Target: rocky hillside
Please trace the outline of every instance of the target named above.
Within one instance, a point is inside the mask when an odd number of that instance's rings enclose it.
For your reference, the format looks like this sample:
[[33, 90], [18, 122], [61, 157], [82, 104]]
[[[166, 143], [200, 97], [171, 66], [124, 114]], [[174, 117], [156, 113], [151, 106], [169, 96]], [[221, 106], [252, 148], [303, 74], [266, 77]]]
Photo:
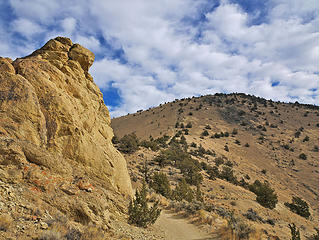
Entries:
[[[130, 175], [136, 186], [145, 178], [145, 168], [150, 174], [150, 184], [156, 192], [156, 181], [154, 174], [160, 172], [166, 174], [173, 192], [184, 177], [195, 193], [198, 184], [204, 197], [201, 207], [194, 208], [203, 210], [213, 232], [223, 231], [227, 235], [227, 226], [220, 227], [220, 223], [226, 220], [233, 224], [233, 231], [239, 231], [240, 226], [246, 226], [245, 230], [247, 234], [251, 231], [250, 239], [291, 239], [288, 224], [294, 223], [301, 233], [302, 240], [316, 233], [315, 228], [319, 226], [319, 107], [295, 103], [276, 102], [244, 94], [218, 94], [178, 100], [122, 117], [112, 119], [112, 126], [117, 137], [118, 148], [124, 152], [129, 165]], [[255, 187], [260, 183], [264, 183], [273, 190], [277, 200], [273, 199], [274, 206], [264, 206], [257, 201], [258, 192]], [[302, 205], [304, 211], [308, 212], [307, 207], [300, 203], [293, 202], [293, 196], [306, 202], [311, 216], [306, 217], [291, 206]], [[133, 145], [127, 146], [121, 141], [128, 133], [131, 140], [137, 135], [139, 147], [128, 151]], [[177, 199], [167, 194], [168, 202]], [[242, 225], [233, 222], [233, 217], [240, 220]], [[269, 190], [267, 196], [273, 196]], [[252, 232], [259, 233], [254, 236]]]
[[108, 110], [104, 104], [101, 92], [94, 82], [88, 71], [94, 60], [94, 54], [78, 44], [73, 44], [69, 38], [57, 37], [29, 56], [14, 60], [0, 57], [0, 239], [58, 239], [68, 236], [72, 239], [81, 239], [71, 237], [88, 235], [98, 240], [100, 235], [111, 227], [111, 221], [121, 217], [126, 208], [125, 202], [132, 194], [131, 184], [124, 157], [112, 146], [113, 131], [110, 126], [110, 118]]

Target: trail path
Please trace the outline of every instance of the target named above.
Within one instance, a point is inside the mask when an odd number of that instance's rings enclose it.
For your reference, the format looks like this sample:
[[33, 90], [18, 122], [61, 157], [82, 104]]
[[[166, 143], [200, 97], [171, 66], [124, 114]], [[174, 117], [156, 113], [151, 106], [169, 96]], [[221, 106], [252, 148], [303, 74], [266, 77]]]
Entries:
[[159, 218], [156, 222], [155, 225], [159, 227], [165, 232], [167, 240], [204, 240], [215, 239], [202, 230], [198, 228], [194, 225], [188, 222], [187, 219], [181, 217], [169, 211], [165, 210], [163, 210]]

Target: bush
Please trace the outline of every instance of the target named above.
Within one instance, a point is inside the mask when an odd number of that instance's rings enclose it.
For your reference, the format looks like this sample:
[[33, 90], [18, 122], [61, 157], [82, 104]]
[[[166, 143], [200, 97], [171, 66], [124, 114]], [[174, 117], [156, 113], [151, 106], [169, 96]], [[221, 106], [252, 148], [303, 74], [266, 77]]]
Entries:
[[224, 159], [221, 157], [217, 157], [214, 161], [216, 166], [218, 167], [219, 166], [222, 164], [224, 164]]
[[118, 144], [120, 142], [117, 136], [115, 134], [112, 139], [112, 143], [114, 144]]
[[309, 141], [310, 137], [309, 139], [309, 136], [306, 136], [303, 140], [303, 142]]
[[238, 133], [238, 131], [235, 127], [232, 132], [233, 135], [237, 135]]
[[293, 212], [307, 219], [310, 217], [309, 207], [307, 203], [299, 197], [293, 197], [292, 199], [292, 203], [285, 202], [284, 205], [290, 209]]
[[224, 147], [225, 152], [226, 151], [229, 152], [229, 148], [226, 144]]
[[135, 133], [131, 133], [131, 134], [123, 136], [124, 137], [120, 139], [120, 144], [119, 142], [118, 150], [124, 153], [133, 153], [138, 150], [139, 146], [139, 144], [137, 136], [136, 137]]
[[219, 177], [220, 178], [225, 180], [231, 183], [236, 184], [238, 183], [237, 179], [234, 175], [232, 168], [228, 167], [229, 166], [224, 166], [222, 171], [220, 172]]
[[180, 182], [178, 184], [173, 192], [173, 196], [175, 200], [180, 201], [185, 200], [189, 202], [191, 202], [194, 198], [194, 194], [192, 190], [183, 177]]
[[166, 165], [176, 165], [178, 162], [183, 161], [187, 159], [190, 159], [190, 157], [188, 153], [183, 151], [182, 150], [180, 147], [176, 146], [172, 146], [168, 149], [164, 150], [163, 149], [160, 153], [154, 160], [158, 162], [161, 167], [163, 167]]
[[209, 134], [207, 130], [204, 130], [201, 134], [201, 136], [208, 136]]
[[301, 240], [300, 236], [300, 232], [299, 229], [297, 229], [294, 223], [292, 224], [290, 224], [288, 225], [290, 229], [291, 233], [291, 240]]
[[220, 175], [219, 170], [217, 166], [212, 167], [208, 168], [207, 173], [209, 175], [209, 179], [214, 180], [217, 178], [219, 178]]
[[186, 128], [192, 128], [192, 123], [190, 121], [188, 124], [187, 122]]
[[299, 155], [300, 160], [301, 159], [304, 160], [308, 159], [307, 158], [306, 154], [302, 153]]
[[151, 141], [143, 140], [140, 144], [140, 146], [147, 148], [149, 148], [153, 151], [155, 151], [159, 150], [159, 147], [157, 143], [153, 141]]
[[264, 207], [271, 209], [275, 208], [275, 207], [278, 202], [277, 196], [274, 192], [274, 191], [270, 186], [268, 182], [261, 183], [260, 181], [256, 180], [253, 184], [249, 186], [249, 190], [253, 192], [257, 195], [256, 200], [258, 203]]
[[150, 187], [154, 189], [156, 193], [160, 194], [167, 198], [170, 198], [171, 196], [171, 190], [169, 181], [165, 173], [160, 172], [158, 173], [154, 173], [154, 174], [151, 179], [150, 186]]
[[200, 185], [203, 180], [203, 176], [201, 174], [196, 168], [192, 167], [188, 168], [183, 171], [183, 176], [184, 176], [187, 183], [193, 185], [197, 186]]
[[298, 131], [296, 132], [295, 133], [295, 137], [298, 138], [300, 137], [301, 133], [302, 132]]
[[138, 226], [139, 227], [146, 227], [151, 224], [154, 224], [156, 220], [159, 216], [161, 211], [158, 207], [159, 201], [155, 202], [153, 206], [149, 209], [147, 202], [146, 184], [144, 182], [141, 191], [136, 190], [135, 197], [135, 199], [131, 200], [128, 210], [129, 218], [128, 220], [129, 224], [134, 224]]

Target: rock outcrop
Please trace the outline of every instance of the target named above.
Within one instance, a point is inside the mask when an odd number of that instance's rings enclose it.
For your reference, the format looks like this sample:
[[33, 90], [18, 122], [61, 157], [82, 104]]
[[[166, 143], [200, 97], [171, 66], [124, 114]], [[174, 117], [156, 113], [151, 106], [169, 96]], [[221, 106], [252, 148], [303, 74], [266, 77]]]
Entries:
[[[7, 58], [0, 58], [0, 189], [1, 193], [0, 202], [5, 203], [9, 198], [15, 204], [15, 208], [36, 209], [41, 205], [39, 212], [45, 212], [39, 218], [44, 219], [53, 214], [62, 214], [76, 223], [84, 225], [91, 222], [105, 226], [109, 220], [110, 215], [119, 213], [124, 210], [124, 198], [133, 195], [125, 160], [121, 154], [114, 148], [111, 142], [113, 132], [110, 126], [110, 118], [108, 110], [104, 104], [101, 92], [94, 82], [88, 71], [94, 60], [94, 54], [78, 44], [73, 44], [69, 38], [58, 37], [47, 42], [41, 49], [37, 50], [29, 56], [13, 61]], [[0, 212], [12, 212], [13, 207], [8, 204], [0, 204]], [[19, 230], [19, 221], [14, 221], [15, 227]], [[10, 187], [11, 196], [7, 195]], [[20, 216], [12, 216], [15, 220]]]

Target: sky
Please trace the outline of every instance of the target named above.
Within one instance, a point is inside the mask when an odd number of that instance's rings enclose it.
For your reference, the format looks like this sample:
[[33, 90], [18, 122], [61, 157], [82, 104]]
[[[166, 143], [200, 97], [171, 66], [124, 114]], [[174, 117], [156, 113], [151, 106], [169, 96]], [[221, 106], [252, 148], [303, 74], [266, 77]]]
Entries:
[[93, 51], [96, 57], [90, 72], [103, 94], [104, 100], [110, 111], [112, 117], [118, 117], [180, 98], [219, 93], [241, 92], [258, 96], [277, 101], [306, 103], [319, 105], [319, 0], [313, 0], [95, 0], [0, 0], [0, 56], [14, 58], [25, 56], [44, 45], [48, 40], [57, 36], [65, 36]]

